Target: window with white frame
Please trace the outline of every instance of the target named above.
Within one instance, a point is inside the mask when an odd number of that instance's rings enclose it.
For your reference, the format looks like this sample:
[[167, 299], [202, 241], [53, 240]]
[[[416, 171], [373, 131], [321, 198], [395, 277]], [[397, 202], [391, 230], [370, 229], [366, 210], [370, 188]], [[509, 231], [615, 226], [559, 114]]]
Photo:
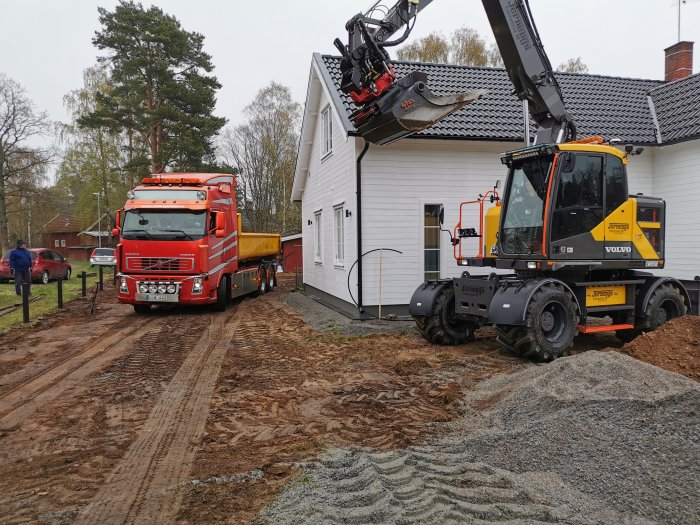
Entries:
[[57, 238], [54, 242], [55, 243], [55, 247], [60, 247], [60, 242]]
[[322, 240], [322, 221], [321, 223], [322, 213], [320, 209], [319, 211], [315, 212], [314, 217], [315, 241], [315, 262], [322, 263]]
[[332, 139], [333, 132], [331, 106], [328, 105], [321, 111], [321, 156], [322, 158], [332, 153], [332, 146], [333, 148]]
[[439, 216], [442, 204], [426, 204], [424, 207], [424, 281], [440, 279], [440, 229]]
[[344, 248], [344, 223], [343, 219], [344, 213], [344, 205], [342, 204], [334, 207], [334, 266], [344, 266], [345, 261]]
[[63, 239], [61, 241], [61, 247], [66, 247], [66, 241], [67, 240]]

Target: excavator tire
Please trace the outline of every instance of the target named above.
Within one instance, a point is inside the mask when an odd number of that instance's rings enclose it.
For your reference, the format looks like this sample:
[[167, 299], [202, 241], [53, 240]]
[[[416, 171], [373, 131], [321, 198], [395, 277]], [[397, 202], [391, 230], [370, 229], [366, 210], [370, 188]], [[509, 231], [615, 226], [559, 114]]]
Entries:
[[645, 331], [653, 331], [666, 322], [674, 318], [684, 316], [687, 312], [687, 307], [683, 295], [676, 287], [671, 284], [663, 284], [652, 292], [644, 313], [646, 320], [643, 327], [637, 329], [620, 331], [616, 332], [616, 337], [623, 342], [628, 343]]
[[455, 312], [455, 294], [452, 286], [445, 286], [438, 295], [433, 315], [429, 316], [414, 316], [417, 326], [423, 337], [433, 343], [443, 345], [455, 345], [462, 344], [473, 339], [476, 324], [456, 317]]
[[498, 342], [508, 350], [516, 355], [538, 361], [546, 362], [567, 355], [577, 333], [578, 317], [575, 302], [570, 292], [560, 285], [555, 283], [548, 283], [537, 290], [529, 302], [526, 313], [524, 325], [497, 325]]

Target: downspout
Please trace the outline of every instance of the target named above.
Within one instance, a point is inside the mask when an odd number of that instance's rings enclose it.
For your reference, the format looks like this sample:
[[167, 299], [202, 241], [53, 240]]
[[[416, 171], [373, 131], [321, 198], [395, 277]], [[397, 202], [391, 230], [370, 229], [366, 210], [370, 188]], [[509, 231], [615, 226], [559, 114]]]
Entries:
[[361, 163], [363, 158], [368, 150], [370, 143], [365, 141], [365, 145], [356, 161], [356, 210], [357, 224], [356, 228], [357, 234], [357, 259], [358, 263], [357, 274], [358, 298], [358, 309], [360, 314], [363, 314], [362, 275], [362, 216], [361, 193]]

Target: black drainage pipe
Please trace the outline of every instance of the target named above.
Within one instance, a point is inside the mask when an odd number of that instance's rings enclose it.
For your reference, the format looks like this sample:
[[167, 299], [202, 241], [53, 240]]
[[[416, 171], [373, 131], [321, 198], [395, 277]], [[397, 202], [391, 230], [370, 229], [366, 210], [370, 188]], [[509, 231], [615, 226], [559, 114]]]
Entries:
[[357, 282], [358, 290], [358, 299], [357, 303], [359, 314], [363, 313], [362, 275], [363, 277], [362, 268], [362, 215], [361, 192], [361, 163], [363, 158], [368, 150], [370, 143], [365, 141], [365, 146], [358, 157], [356, 163], [356, 196], [357, 236], [357, 243], [358, 263], [357, 274], [358, 278]]

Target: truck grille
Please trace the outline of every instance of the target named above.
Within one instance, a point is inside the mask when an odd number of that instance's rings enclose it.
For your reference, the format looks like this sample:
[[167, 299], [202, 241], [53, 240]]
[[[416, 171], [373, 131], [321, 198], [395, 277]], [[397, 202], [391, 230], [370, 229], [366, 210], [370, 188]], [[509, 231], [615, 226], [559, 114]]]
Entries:
[[194, 268], [194, 258], [160, 258], [138, 257], [127, 257], [127, 270], [150, 271], [156, 272], [163, 271], [192, 271]]

